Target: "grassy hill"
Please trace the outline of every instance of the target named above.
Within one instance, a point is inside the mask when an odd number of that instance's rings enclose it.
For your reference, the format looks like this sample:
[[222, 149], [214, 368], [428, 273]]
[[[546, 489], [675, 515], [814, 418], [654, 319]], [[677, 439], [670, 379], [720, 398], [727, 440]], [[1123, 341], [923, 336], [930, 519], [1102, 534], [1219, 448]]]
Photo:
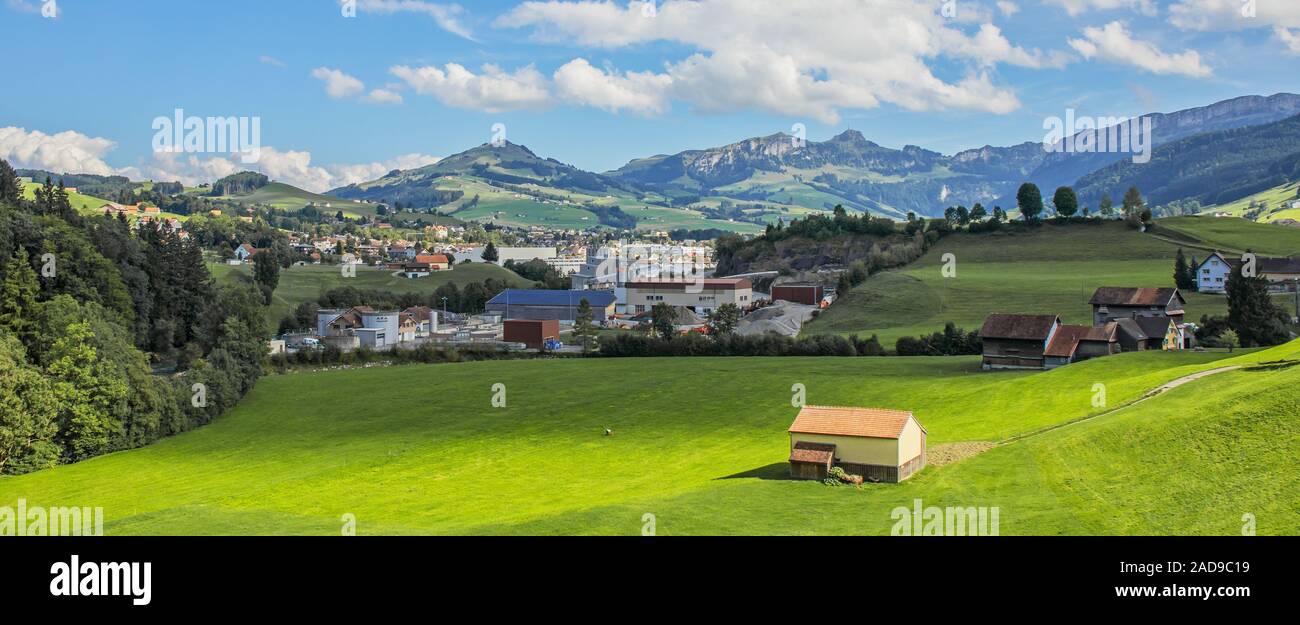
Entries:
[[[274, 325], [300, 303], [317, 300], [320, 294], [338, 287], [349, 286], [364, 290], [381, 290], [399, 293], [413, 293], [432, 294], [440, 285], [453, 282], [459, 286], [492, 278], [523, 286], [526, 282], [515, 273], [493, 264], [470, 263], [453, 265], [453, 270], [435, 273], [426, 278], [412, 279], [395, 276], [390, 271], [361, 266], [357, 268], [356, 277], [344, 278], [339, 266], [321, 265], [297, 266], [283, 270], [271, 305], [268, 310], [268, 318]], [[208, 269], [219, 280], [251, 280], [251, 265], [233, 266], [213, 263]]]
[[1264, 205], [1264, 210], [1256, 216], [1255, 221], [1267, 223], [1284, 219], [1293, 219], [1300, 220], [1300, 209], [1290, 209], [1290, 204], [1300, 199], [1300, 182], [1290, 182], [1233, 202], [1207, 208], [1201, 212], [1205, 214], [1212, 214], [1222, 212], [1241, 217], [1250, 212], [1252, 203]]
[[284, 210], [298, 210], [310, 204], [314, 204], [323, 210], [343, 210], [345, 214], [363, 206], [352, 201], [328, 195], [314, 193], [283, 183], [271, 182], [251, 193], [243, 195], [231, 195], [215, 198], [247, 204], [261, 204]]
[[[701, 209], [705, 207], [667, 207], [651, 203], [665, 200], [662, 196], [636, 190], [612, 178], [579, 170], [556, 160], [539, 157], [524, 146], [507, 142], [499, 146], [486, 144], [446, 158], [428, 166], [390, 173], [376, 180], [354, 184], [331, 191], [334, 195], [350, 199], [363, 199], [375, 202], [401, 202], [405, 205], [432, 208], [466, 221], [489, 222], [512, 227], [544, 226], [553, 228], [590, 229], [603, 225], [616, 226], [618, 222], [604, 223], [593, 207], [616, 207], [638, 219], [637, 229], [713, 228], [748, 233], [761, 232], [763, 225], [710, 218]], [[793, 207], [774, 207], [771, 220], [792, 214]]]
[[[809, 334], [877, 334], [890, 348], [898, 337], [934, 333], [950, 320], [969, 330], [977, 330], [990, 312], [1057, 313], [1068, 323], [1091, 323], [1091, 309], [1087, 302], [1098, 286], [1174, 286], [1172, 277], [1177, 245], [1134, 231], [1115, 221], [1097, 225], [1058, 226], [1049, 223], [1034, 231], [1020, 233], [954, 234], [933, 247], [925, 256], [903, 270], [877, 273], [836, 303], [803, 330]], [[1187, 319], [1198, 320], [1202, 315], [1227, 313], [1224, 297], [1188, 292]], [[956, 277], [944, 278], [941, 272], [944, 254], [952, 253], [956, 260]], [[1189, 257], [1197, 252], [1188, 248]]]
[[[998, 506], [1003, 534], [1239, 534], [1243, 512], [1255, 514], [1260, 534], [1299, 533], [1296, 454], [1300, 454], [1300, 367], [1225, 373], [1188, 384], [1156, 398], [1110, 414], [1091, 406], [1093, 384], [1105, 383], [1112, 407], [1181, 376], [1222, 366], [1297, 358], [1300, 342], [1254, 354], [1132, 353], [1078, 364], [1049, 372], [981, 373], [976, 358], [789, 358], [666, 359], [510, 361], [336, 371], [266, 377], [239, 407], [210, 426], [143, 448], [20, 477], [0, 478], [0, 503], [26, 498], [30, 505], [102, 505], [108, 534], [338, 534], [345, 514], [354, 515], [359, 534], [640, 534], [644, 514], [656, 515], [658, 534], [888, 534], [895, 506]], [[785, 480], [791, 385], [806, 382], [811, 403], [911, 408], [929, 430], [932, 458], [949, 442], [1003, 441], [981, 455], [926, 469], [904, 484], [851, 488]], [[505, 384], [509, 407], [491, 408], [492, 385]], [[1095, 419], [1044, 431], [1093, 415]]]
[[1191, 216], [1159, 219], [1156, 234], [1167, 235], [1172, 232], [1175, 237], [1206, 248], [1217, 249], [1227, 252], [1242, 252], [1249, 249], [1259, 254], [1274, 256], [1289, 256], [1300, 255], [1300, 228], [1263, 224], [1235, 218], [1218, 218], [1203, 216]]
[[[82, 213], [90, 214], [95, 212], [101, 207], [110, 201], [104, 199], [79, 193], [68, 193], [69, 201], [74, 209]], [[27, 178], [22, 179], [24, 190], [24, 198], [28, 200], [34, 200], [36, 190], [43, 186]]]

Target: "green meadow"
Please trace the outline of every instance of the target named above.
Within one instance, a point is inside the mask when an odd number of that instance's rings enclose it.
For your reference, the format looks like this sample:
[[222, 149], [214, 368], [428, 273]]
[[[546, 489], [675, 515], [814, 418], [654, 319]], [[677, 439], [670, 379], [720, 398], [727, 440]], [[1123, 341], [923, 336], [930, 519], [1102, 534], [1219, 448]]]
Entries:
[[[889, 534], [892, 508], [911, 505], [999, 507], [1001, 534], [1239, 534], [1243, 513], [1256, 515], [1259, 534], [1300, 533], [1300, 470], [1295, 460], [1300, 451], [1300, 368], [1244, 369], [1203, 378], [1123, 409], [1150, 389], [1197, 371], [1297, 358], [1299, 342], [1264, 351], [1227, 353], [1130, 353], [1046, 372], [980, 372], [978, 358], [796, 358], [574, 359], [468, 363], [287, 374], [264, 378], [238, 407], [209, 426], [142, 448], [24, 476], [0, 478], [0, 502], [103, 507], [109, 534], [339, 534], [345, 519], [355, 518], [358, 534], [640, 534], [651, 513], [658, 534]], [[804, 383], [811, 404], [882, 406], [912, 410], [928, 430], [932, 458], [949, 443], [983, 441], [1002, 443], [978, 455], [927, 468], [903, 485], [834, 486], [785, 479], [792, 387]], [[505, 385], [505, 407], [492, 407], [495, 384]], [[1095, 406], [1100, 383], [1108, 409]]]
[[1202, 214], [1212, 214], [1218, 212], [1223, 212], [1237, 216], [1243, 216], [1251, 210], [1251, 203], [1255, 202], [1257, 207], [1262, 203], [1266, 209], [1255, 219], [1261, 223], [1265, 223], [1285, 219], [1295, 219], [1300, 220], [1300, 209], [1290, 208], [1290, 204], [1300, 199], [1300, 182], [1291, 182], [1233, 202], [1204, 209]]
[[1236, 218], [1217, 218], [1205, 216], [1188, 216], [1158, 220], [1157, 234], [1175, 233], [1176, 237], [1213, 249], [1218, 249], [1224, 252], [1242, 252], [1250, 249], [1258, 254], [1272, 256], [1291, 256], [1300, 255], [1300, 228], [1278, 225], [1258, 223]]
[[[96, 213], [98, 209], [110, 201], [96, 197], [79, 193], [68, 193], [69, 202], [76, 211], [83, 213]], [[43, 184], [35, 182], [28, 178], [23, 178], [24, 194], [24, 198], [28, 200], [35, 200], [35, 191], [40, 188]]]
[[[431, 294], [443, 284], [454, 283], [460, 287], [491, 278], [522, 286], [526, 281], [510, 270], [488, 263], [455, 264], [450, 271], [436, 272], [425, 278], [413, 279], [397, 276], [392, 271], [357, 265], [355, 277], [344, 277], [339, 265], [317, 265], [295, 266], [281, 271], [279, 282], [268, 310], [268, 318], [273, 325], [303, 302], [318, 300], [321, 294], [335, 288], [349, 286], [362, 290], [379, 290], [397, 293], [412, 293]], [[209, 264], [209, 270], [217, 280], [251, 280], [252, 265]]]
[[266, 205], [281, 210], [297, 210], [314, 203], [321, 211], [342, 210], [346, 213], [354, 213], [363, 206], [350, 200], [310, 192], [284, 183], [272, 182], [249, 194], [216, 198], [248, 204]]
[[[805, 334], [878, 335], [888, 348], [899, 337], [934, 333], [950, 320], [969, 331], [978, 330], [989, 312], [1060, 314], [1065, 323], [1091, 324], [1090, 296], [1100, 286], [1173, 286], [1174, 261], [1178, 245], [1136, 231], [1116, 222], [1097, 225], [1062, 226], [1049, 224], [1029, 233], [955, 234], [943, 239], [918, 261], [901, 270], [878, 273], [840, 299], [817, 319], [804, 327]], [[1226, 315], [1226, 300], [1221, 296], [1186, 292], [1188, 321], [1198, 321], [1202, 315]], [[955, 260], [955, 276], [946, 278], [943, 273], [947, 253]], [[1190, 247], [1184, 250], [1188, 257], [1205, 253]], [[1292, 236], [1300, 242], [1300, 230]]]

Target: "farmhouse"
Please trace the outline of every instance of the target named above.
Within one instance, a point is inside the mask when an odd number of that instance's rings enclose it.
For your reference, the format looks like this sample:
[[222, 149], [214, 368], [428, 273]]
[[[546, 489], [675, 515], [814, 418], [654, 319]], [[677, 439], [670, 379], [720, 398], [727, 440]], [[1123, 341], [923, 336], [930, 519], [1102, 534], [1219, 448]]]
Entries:
[[1187, 342], [1183, 324], [1185, 300], [1177, 288], [1153, 288], [1103, 287], [1096, 290], [1090, 302], [1093, 306], [1095, 326], [1117, 321], [1120, 334], [1120, 344], [1124, 351], [1142, 351], [1150, 349], [1174, 350], [1183, 348]]
[[[1230, 258], [1216, 251], [1198, 265], [1197, 272], [1197, 287], [1199, 292], [1208, 293], [1225, 293], [1228, 278], [1244, 263], [1239, 259]], [[1285, 258], [1269, 258], [1257, 257], [1255, 270], [1257, 275], [1274, 283], [1273, 289], [1283, 288], [1283, 284], [1300, 280], [1300, 260]]]
[[860, 475], [870, 481], [901, 482], [923, 468], [926, 462], [926, 431], [910, 412], [889, 409], [809, 406], [802, 408], [788, 431], [790, 436], [790, 469], [792, 477], [798, 479], [825, 479], [830, 469], [837, 465], [848, 473]]
[[613, 316], [616, 302], [614, 294], [608, 291], [525, 290], [517, 289], [507, 289], [488, 301], [486, 308], [488, 313], [499, 315], [504, 319], [522, 319], [572, 321], [576, 319], [581, 300], [587, 299], [592, 309], [592, 320], [600, 325]]
[[442, 271], [450, 269], [450, 259], [444, 254], [420, 254], [415, 256], [414, 261], [416, 263], [428, 265], [432, 271]]
[[674, 306], [682, 306], [701, 313], [709, 313], [723, 304], [734, 304], [743, 309], [752, 303], [753, 294], [751, 281], [743, 278], [719, 278], [715, 279], [672, 279], [640, 280], [626, 283], [626, 304], [628, 313], [635, 314], [651, 310], [656, 304], [665, 303]]
[[1046, 361], [1048, 348], [1062, 324], [1058, 315], [1032, 315], [995, 313], [987, 317], [979, 333], [983, 343], [983, 369], [1043, 369], [1047, 367]]
[[1060, 325], [1044, 354], [1044, 368], [1049, 369], [1092, 358], [1115, 354], [1120, 351], [1119, 332], [1118, 323], [1113, 322], [1100, 326]]
[[1154, 317], [1162, 316], [1170, 318], [1177, 324], [1182, 323], [1186, 301], [1177, 288], [1100, 287], [1095, 291], [1089, 303], [1093, 307], [1094, 325], [1098, 325], [1127, 318]]

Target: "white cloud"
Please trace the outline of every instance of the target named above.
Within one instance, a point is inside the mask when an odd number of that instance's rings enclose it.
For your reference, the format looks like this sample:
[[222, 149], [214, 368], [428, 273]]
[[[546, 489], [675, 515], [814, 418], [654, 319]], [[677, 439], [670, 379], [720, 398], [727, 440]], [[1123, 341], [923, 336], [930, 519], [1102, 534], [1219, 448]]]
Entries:
[[1009, 0], [997, 0], [996, 5], [1003, 15], [1010, 17], [1014, 15], [1020, 11], [1020, 7], [1016, 3]]
[[1083, 29], [1083, 39], [1070, 39], [1069, 44], [1085, 57], [1132, 65], [1157, 74], [1174, 74], [1192, 77], [1205, 77], [1212, 74], [1212, 70], [1203, 63], [1198, 52], [1191, 50], [1175, 53], [1165, 53], [1151, 42], [1135, 40], [1123, 22], [1114, 21], [1101, 28], [1089, 27]]
[[364, 82], [339, 70], [325, 67], [320, 67], [312, 71], [311, 75], [325, 83], [326, 87], [326, 92], [331, 98], [340, 99], [351, 97], [364, 91]]
[[1169, 7], [1169, 21], [1179, 28], [1210, 31], [1241, 30], [1279, 26], [1290, 28], [1300, 28], [1300, 3], [1293, 0], [1259, 0], [1249, 5], [1240, 0], [1178, 0]]
[[1300, 34], [1293, 32], [1286, 28], [1278, 25], [1275, 29], [1275, 36], [1285, 45], [1286, 45], [1291, 54], [1300, 55]]
[[274, 57], [267, 55], [263, 55], [259, 57], [259, 62], [264, 64], [269, 65], [280, 68], [286, 67], [286, 64], [282, 61]]
[[39, 13], [40, 8], [26, 0], [6, 0], [6, 5], [11, 9], [19, 12], [30, 13]]
[[648, 72], [627, 72], [621, 75], [596, 68], [584, 59], [575, 59], [558, 69], [554, 75], [555, 86], [560, 97], [569, 102], [617, 112], [624, 109], [643, 114], [661, 114], [669, 108], [669, 93], [673, 80], [670, 76]]
[[1153, 0], [1043, 0], [1045, 3], [1062, 7], [1071, 16], [1077, 16], [1089, 11], [1100, 10], [1129, 9], [1147, 16], [1154, 16], [1158, 14], [1158, 8]]
[[155, 153], [151, 161], [139, 167], [123, 168], [122, 172], [135, 178], [145, 178], [157, 180], [178, 180], [188, 184], [212, 181], [240, 171], [253, 170], [266, 174], [271, 180], [288, 184], [313, 192], [322, 192], [351, 184], [375, 179], [395, 169], [409, 169], [437, 162], [437, 157], [421, 154], [407, 154], [383, 161], [370, 163], [313, 165], [311, 152], [305, 151], [282, 151], [272, 147], [263, 147], [257, 164], [245, 164], [234, 158], [216, 155], [201, 155], [170, 153]]
[[[1043, 53], [1014, 46], [992, 24], [983, 24], [970, 35], [963, 30], [963, 20], [946, 20], [929, 0], [819, 0], [815, 2], [790, 2], [786, 0], [666, 0], [650, 13], [639, 3], [551, 1], [524, 2], [495, 21], [496, 27], [529, 28], [537, 41], [613, 49], [660, 41], [686, 44], [697, 52], [668, 66], [662, 74], [653, 74], [655, 85], [671, 84], [671, 97], [692, 103], [697, 109], [726, 111], [750, 107], [783, 114], [810, 116], [829, 123], [838, 120], [842, 110], [874, 107], [886, 102], [914, 109], [958, 107], [997, 112], [1013, 110], [1020, 105], [1013, 91], [992, 84], [989, 69], [1001, 63], [1036, 68], [1061, 66], [1067, 58], [1061, 53]], [[962, 79], [940, 79], [931, 69], [930, 62], [945, 56], [967, 65]]]
[[986, 67], [1004, 63], [1031, 68], [1064, 67], [1069, 61], [1069, 56], [1064, 53], [1043, 53], [1037, 50], [1028, 50], [1012, 45], [1002, 34], [1001, 30], [993, 24], [983, 24], [975, 35], [970, 37], [958, 32], [945, 32], [943, 36], [954, 38], [953, 47], [960, 46], [966, 54]]
[[450, 106], [493, 113], [502, 111], [545, 108], [551, 104], [551, 95], [546, 77], [531, 66], [520, 68], [511, 73], [491, 64], [484, 65], [478, 75], [459, 64], [449, 63], [443, 67], [429, 66], [420, 67], [398, 66], [390, 68], [390, 73], [402, 80], [418, 94], [430, 96]]
[[1300, 29], [1300, 2], [1293, 0], [1258, 0], [1248, 5], [1240, 0], [1179, 0], [1169, 7], [1169, 21], [1179, 28], [1203, 31], [1232, 31], [1271, 28], [1275, 38], [1294, 54], [1300, 54], [1300, 43], [1292, 29]]
[[[466, 12], [459, 4], [440, 4], [416, 0], [360, 0], [356, 5], [359, 11], [378, 14], [419, 13], [429, 16], [443, 29], [466, 39], [474, 40], [471, 30], [460, 21]], [[348, 0], [339, 0], [340, 5]]]
[[83, 173], [101, 175], [111, 175], [117, 172], [104, 161], [104, 156], [116, 147], [116, 142], [102, 138], [93, 138], [75, 131], [65, 131], [50, 135], [39, 131], [10, 126], [0, 128], [0, 156], [16, 167], [39, 169], [60, 173]]
[[404, 100], [401, 94], [393, 90], [385, 88], [371, 90], [368, 95], [363, 98], [365, 101], [377, 104], [401, 104]]
[[243, 164], [238, 157], [227, 155], [154, 152], [144, 161], [133, 166], [113, 167], [105, 159], [118, 145], [110, 139], [89, 136], [72, 130], [51, 134], [14, 127], [0, 127], [0, 156], [17, 168], [41, 169], [59, 173], [80, 173], [100, 175], [124, 175], [136, 180], [146, 179], [184, 182], [190, 184], [213, 181], [224, 176], [250, 169], [264, 173], [273, 180], [317, 192], [377, 178], [394, 169], [409, 169], [438, 162], [436, 156], [412, 153], [372, 163], [313, 165], [310, 151], [282, 151], [272, 147], [262, 147], [256, 164]]

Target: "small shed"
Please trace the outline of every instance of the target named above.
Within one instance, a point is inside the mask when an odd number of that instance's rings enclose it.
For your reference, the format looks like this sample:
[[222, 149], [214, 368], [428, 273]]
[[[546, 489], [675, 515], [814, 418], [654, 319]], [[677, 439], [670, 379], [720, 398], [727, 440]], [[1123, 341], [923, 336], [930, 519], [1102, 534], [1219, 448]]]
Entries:
[[802, 409], [789, 429], [791, 453], [789, 457], [791, 477], [797, 479], [824, 479], [831, 467], [838, 466], [848, 473], [860, 475], [869, 481], [888, 482], [901, 482], [923, 468], [926, 462], [926, 429], [907, 411], [873, 408], [808, 406]]
[[504, 321], [503, 338], [504, 342], [521, 343], [532, 349], [541, 349], [547, 339], [559, 339], [559, 320], [541, 320], [511, 319]]
[[771, 293], [772, 299], [776, 301], [786, 301], [801, 304], [815, 306], [819, 305], [824, 296], [824, 290], [822, 286], [817, 284], [783, 284], [785, 285], [774, 286]]

